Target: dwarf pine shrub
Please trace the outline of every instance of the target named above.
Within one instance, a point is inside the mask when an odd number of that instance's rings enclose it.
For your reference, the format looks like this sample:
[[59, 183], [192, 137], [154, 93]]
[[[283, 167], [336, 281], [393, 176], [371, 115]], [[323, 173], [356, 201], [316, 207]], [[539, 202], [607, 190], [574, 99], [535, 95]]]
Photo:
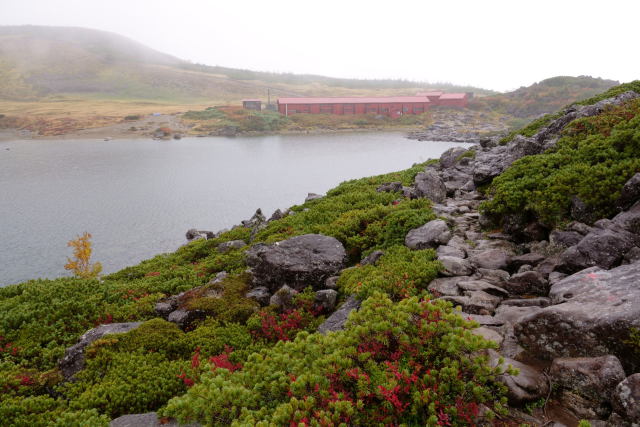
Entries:
[[480, 356], [478, 351], [495, 345], [469, 332], [473, 325], [454, 313], [449, 303], [413, 297], [395, 303], [384, 294], [377, 293], [363, 303], [362, 309], [351, 315], [346, 330], [326, 335], [302, 333], [293, 341], [279, 342], [273, 347], [251, 355], [241, 368], [233, 371], [212, 366], [184, 396], [172, 399], [162, 413], [184, 423], [197, 421], [206, 425], [297, 425], [301, 423], [309, 425], [364, 425], [398, 423], [418, 425], [471, 425], [478, 419], [480, 404], [501, 412], [504, 402], [502, 387], [494, 382], [497, 371], [488, 367], [485, 356]]

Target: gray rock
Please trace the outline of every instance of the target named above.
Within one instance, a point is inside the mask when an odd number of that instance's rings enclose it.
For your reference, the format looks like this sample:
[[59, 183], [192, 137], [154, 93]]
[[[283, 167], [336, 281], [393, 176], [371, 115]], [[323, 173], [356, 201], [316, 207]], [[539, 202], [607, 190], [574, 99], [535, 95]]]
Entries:
[[636, 373], [623, 380], [615, 389], [613, 395], [613, 407], [615, 411], [633, 423], [640, 423], [640, 373]]
[[[219, 283], [220, 283], [228, 277], [228, 273], [225, 271], [221, 271], [216, 274], [212, 279], [207, 282], [207, 285], [213, 285]], [[179, 295], [182, 296], [182, 294]]]
[[476, 335], [480, 336], [486, 340], [494, 342], [499, 348], [504, 340], [504, 337], [499, 333], [494, 330], [487, 327], [480, 327], [472, 330], [471, 332]]
[[497, 270], [506, 268], [509, 260], [509, 254], [501, 249], [490, 249], [485, 251], [477, 252], [469, 258], [470, 262], [478, 268]]
[[185, 236], [188, 241], [191, 241], [200, 239], [204, 239], [204, 240], [215, 237], [215, 233], [208, 231], [194, 229], [190, 229], [186, 232]]
[[593, 223], [597, 218], [596, 213], [593, 208], [590, 207], [586, 204], [577, 196], [573, 196], [571, 200], [570, 214], [572, 218], [580, 222], [587, 223]]
[[336, 304], [338, 292], [330, 289], [320, 290], [315, 293], [315, 302], [322, 306], [325, 311], [329, 312], [334, 310]]
[[220, 253], [225, 253], [234, 250], [240, 249], [246, 246], [246, 243], [242, 240], [231, 240], [233, 241], [224, 242], [218, 245], [216, 250]]
[[560, 246], [566, 247], [570, 247], [579, 243], [583, 236], [583, 235], [577, 232], [573, 231], [565, 231], [555, 230], [550, 233], [549, 237], [550, 243]]
[[532, 269], [534, 268], [530, 265], [526, 264], [519, 266], [517, 273], [518, 274], [530, 271], [534, 270]]
[[630, 264], [636, 262], [640, 260], [640, 248], [638, 247], [632, 247], [626, 254], [625, 252], [623, 263], [626, 264]]
[[178, 299], [174, 296], [158, 302], [155, 306], [155, 312], [161, 317], [166, 319], [170, 313], [177, 309], [178, 305]]
[[449, 256], [445, 256], [437, 258], [442, 264], [445, 269], [441, 272], [446, 276], [468, 276], [474, 272], [472, 266], [468, 260]]
[[307, 197], [305, 199], [305, 203], [310, 201], [320, 199], [324, 197], [324, 196], [319, 194], [313, 193], [308, 193]]
[[536, 297], [534, 298], [510, 299], [502, 300], [501, 305], [509, 306], [524, 307], [532, 307], [530, 306], [539, 307], [546, 307], [550, 305], [551, 301], [548, 297]]
[[269, 222], [281, 219], [285, 217], [287, 213], [283, 213], [280, 209], [276, 209], [268, 221]]
[[573, 231], [578, 233], [584, 236], [585, 235], [592, 231], [592, 227], [589, 226], [583, 223], [576, 221], [571, 221], [566, 227], [566, 231]]
[[461, 296], [445, 296], [437, 298], [450, 302], [455, 306], [460, 306], [463, 312], [473, 314], [488, 315], [492, 314], [500, 302], [500, 298], [482, 291], [467, 291]]
[[206, 318], [206, 312], [202, 310], [197, 310], [177, 309], [169, 314], [167, 318], [168, 321], [176, 324], [182, 329], [188, 328], [194, 321]]
[[324, 284], [326, 279], [334, 275], [343, 268], [346, 260], [346, 253], [342, 244], [336, 238], [315, 234], [298, 236], [270, 245], [259, 244], [255, 245], [247, 251], [247, 263], [252, 269], [255, 286], [264, 286], [273, 291], [283, 285], [287, 285], [297, 290], [301, 290], [309, 286], [320, 289]]
[[486, 281], [497, 286], [502, 286], [510, 279], [510, 274], [506, 271], [502, 270], [498, 270], [479, 268], [478, 273], [481, 279]]
[[361, 302], [356, 297], [352, 295], [332, 315], [327, 318], [323, 324], [318, 327], [318, 332], [323, 334], [334, 331], [342, 330], [347, 320], [350, 313], [354, 310], [359, 310]]
[[393, 182], [389, 183], [386, 183], [381, 185], [377, 187], [376, 191], [379, 192], [400, 192], [403, 190], [403, 186], [401, 182]]
[[460, 295], [460, 290], [457, 285], [459, 281], [466, 280], [470, 280], [470, 277], [449, 277], [445, 278], [438, 278], [431, 281], [428, 286], [428, 290], [436, 296], [455, 296]]
[[482, 291], [495, 296], [502, 298], [508, 297], [508, 292], [504, 289], [500, 287], [494, 285], [486, 281], [482, 280], [466, 280], [465, 281], [463, 277], [457, 284], [457, 286], [462, 292], [467, 291]]
[[623, 187], [619, 198], [616, 203], [617, 207], [620, 209], [627, 209], [640, 199], [640, 173], [636, 173], [627, 181]]
[[84, 349], [92, 343], [106, 335], [126, 333], [139, 327], [143, 322], [131, 322], [127, 323], [114, 323], [101, 325], [86, 332], [82, 335], [77, 343], [65, 350], [65, 354], [59, 362], [59, 368], [64, 378], [68, 380], [78, 372], [84, 368]]
[[458, 312], [460, 316], [464, 319], [468, 321], [474, 321], [483, 326], [489, 326], [496, 327], [503, 326], [506, 322], [502, 319], [496, 318], [495, 316], [485, 315], [479, 315], [468, 313], [462, 312]]
[[269, 302], [270, 305], [275, 306], [282, 310], [286, 310], [295, 308], [293, 298], [298, 292], [292, 288], [287, 285], [284, 285], [270, 297]]
[[363, 259], [361, 260], [360, 265], [376, 265], [376, 264], [381, 257], [385, 254], [385, 252], [381, 250], [376, 250], [371, 253]]
[[261, 286], [252, 289], [245, 294], [246, 298], [252, 299], [259, 303], [260, 305], [265, 306], [269, 304], [271, 295], [268, 288]]
[[540, 312], [542, 308], [538, 306], [522, 306], [504, 305], [500, 305], [495, 312], [495, 317], [503, 321], [504, 323], [515, 324], [524, 319], [535, 314]]
[[467, 149], [460, 147], [452, 147], [443, 153], [440, 157], [440, 164], [441, 168], [451, 168], [457, 163], [459, 159], [464, 153], [468, 151]]
[[188, 425], [178, 423], [177, 421], [172, 419], [167, 422], [161, 422], [156, 412], [149, 412], [151, 413], [139, 414], [130, 414], [121, 416], [111, 421], [108, 427], [198, 427], [201, 425], [197, 423], [186, 424]]
[[523, 265], [527, 265], [534, 266], [545, 260], [545, 257], [540, 254], [531, 252], [523, 255], [515, 256], [511, 257], [509, 261], [509, 266], [512, 270], [516, 270]]
[[336, 289], [338, 288], [337, 283], [339, 276], [331, 276], [325, 280], [324, 287], [328, 289]]
[[446, 245], [452, 236], [448, 226], [443, 220], [432, 220], [420, 227], [410, 230], [405, 238], [405, 245], [411, 249], [423, 249], [434, 248], [440, 245]]
[[538, 271], [527, 271], [526, 272], [515, 274], [509, 279], [505, 285], [505, 288], [511, 293], [517, 295], [547, 295], [549, 287], [548, 282]]
[[415, 178], [415, 186], [417, 197], [426, 197], [436, 203], [442, 202], [446, 197], [446, 187], [441, 177], [434, 170], [425, 170], [427, 171], [418, 173]]
[[[508, 399], [511, 404], [522, 404], [526, 402], [536, 400], [542, 397], [546, 397], [549, 390], [549, 385], [547, 379], [541, 372], [530, 366], [509, 358], [503, 358], [503, 363], [500, 363], [500, 355], [492, 350], [488, 350], [491, 367], [499, 367], [505, 372], [496, 378], [507, 387], [507, 395]], [[509, 365], [520, 372], [516, 375], [509, 375], [506, 370]]]
[[[618, 384], [625, 379], [625, 373], [619, 360], [614, 356], [608, 355], [599, 357], [561, 358], [554, 359], [550, 369], [550, 375], [554, 384], [558, 385], [564, 392], [562, 398], [578, 417], [587, 418], [595, 417], [604, 418], [608, 417], [610, 413], [609, 403], [612, 397], [612, 393]], [[580, 397], [575, 399], [574, 395]]]
[[466, 256], [466, 252], [462, 249], [447, 245], [441, 245], [437, 248], [436, 252], [439, 257], [442, 256], [451, 256], [459, 258], [465, 258]]
[[640, 328], [640, 263], [635, 263], [618, 267], [608, 271], [596, 267], [587, 269], [569, 276], [551, 287], [549, 295], [554, 305], [542, 309], [533, 316], [520, 320], [515, 326], [516, 333], [522, 345], [541, 358], [551, 359], [559, 357], [594, 357], [612, 354], [618, 356], [626, 369], [634, 370], [640, 368], [640, 354], [629, 351], [624, 342], [628, 340], [630, 328]]
[[548, 280], [550, 285], [552, 286], [559, 282], [566, 277], [567, 277], [567, 274], [559, 272], [554, 272], [549, 273]]
[[403, 186], [402, 189], [403, 196], [410, 199], [414, 199], [418, 198], [418, 195], [416, 189], [412, 187]]

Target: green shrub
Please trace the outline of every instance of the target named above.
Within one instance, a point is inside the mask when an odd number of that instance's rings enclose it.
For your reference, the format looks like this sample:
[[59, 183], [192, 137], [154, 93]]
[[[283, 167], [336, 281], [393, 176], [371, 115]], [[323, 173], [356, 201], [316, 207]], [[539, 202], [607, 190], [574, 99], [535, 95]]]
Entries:
[[371, 265], [359, 266], [345, 270], [340, 276], [338, 285], [343, 293], [350, 294], [356, 294], [362, 299], [366, 298], [376, 292], [384, 292], [394, 300], [398, 300], [412, 296], [420, 295], [426, 288], [427, 284], [436, 277], [441, 265], [436, 259], [435, 250], [421, 250], [413, 251], [404, 246], [394, 246], [385, 251], [384, 255], [380, 258], [375, 266]]
[[214, 369], [201, 377], [200, 381], [183, 396], [172, 399], [161, 413], [165, 416], [176, 417], [181, 423], [198, 422], [208, 425], [295, 425], [299, 423], [333, 425], [341, 423], [352, 425], [402, 424], [417, 425], [447, 423], [457, 426], [474, 424], [478, 417], [480, 404], [501, 413], [504, 404], [503, 387], [493, 382], [497, 371], [488, 367], [486, 356], [478, 356], [478, 350], [495, 346], [471, 333], [472, 324], [451, 312], [450, 304], [440, 301], [431, 302], [412, 297], [395, 304], [382, 294], [377, 294], [363, 303], [362, 309], [351, 315], [346, 330], [326, 335], [301, 333], [293, 342], [280, 342], [273, 347], [252, 355], [240, 370]]
[[48, 396], [35, 396], [23, 398], [4, 398], [0, 400], [0, 418], [3, 426], [12, 427], [81, 427], [107, 427], [109, 423], [109, 417], [99, 414], [95, 409], [85, 410], [69, 410], [66, 404], [63, 400], [56, 400]]
[[577, 195], [598, 218], [607, 217], [615, 212], [615, 203], [625, 182], [640, 170], [640, 101], [636, 100], [624, 105], [609, 109], [597, 116], [576, 120], [567, 126], [555, 149], [543, 154], [521, 158], [494, 180], [488, 194], [494, 196], [480, 208], [495, 219], [510, 214], [517, 214], [529, 219], [538, 219], [550, 226], [558, 225], [569, 218], [572, 198]]

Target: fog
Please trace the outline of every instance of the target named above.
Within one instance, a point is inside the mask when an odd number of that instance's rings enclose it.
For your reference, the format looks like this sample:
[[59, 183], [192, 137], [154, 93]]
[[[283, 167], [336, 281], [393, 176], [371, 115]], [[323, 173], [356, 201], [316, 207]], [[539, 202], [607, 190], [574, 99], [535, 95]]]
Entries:
[[640, 56], [636, 55], [638, 2], [632, 1], [446, 1], [319, 1], [285, 0], [270, 1], [164, 0], [147, 1], [139, 0], [0, 0], [0, 25], [32, 24], [87, 27], [115, 32], [131, 38], [153, 48], [194, 62], [263, 71], [306, 73], [355, 78], [395, 78], [471, 85], [503, 91], [517, 88], [556, 75], [588, 75], [624, 81], [636, 80], [640, 66]]

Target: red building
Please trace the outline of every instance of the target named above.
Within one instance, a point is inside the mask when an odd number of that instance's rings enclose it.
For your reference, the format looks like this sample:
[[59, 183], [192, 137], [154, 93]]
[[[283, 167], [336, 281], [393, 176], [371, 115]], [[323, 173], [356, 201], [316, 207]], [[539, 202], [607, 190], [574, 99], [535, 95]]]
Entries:
[[468, 104], [468, 93], [443, 93], [439, 98], [436, 105], [443, 106], [448, 106], [453, 107], [466, 108]]
[[431, 102], [427, 96], [400, 96], [396, 97], [351, 97], [305, 98], [279, 98], [277, 102], [278, 111], [285, 116], [298, 113], [347, 115], [358, 114], [373, 114], [391, 117], [398, 117], [405, 114], [422, 114], [429, 109]]

